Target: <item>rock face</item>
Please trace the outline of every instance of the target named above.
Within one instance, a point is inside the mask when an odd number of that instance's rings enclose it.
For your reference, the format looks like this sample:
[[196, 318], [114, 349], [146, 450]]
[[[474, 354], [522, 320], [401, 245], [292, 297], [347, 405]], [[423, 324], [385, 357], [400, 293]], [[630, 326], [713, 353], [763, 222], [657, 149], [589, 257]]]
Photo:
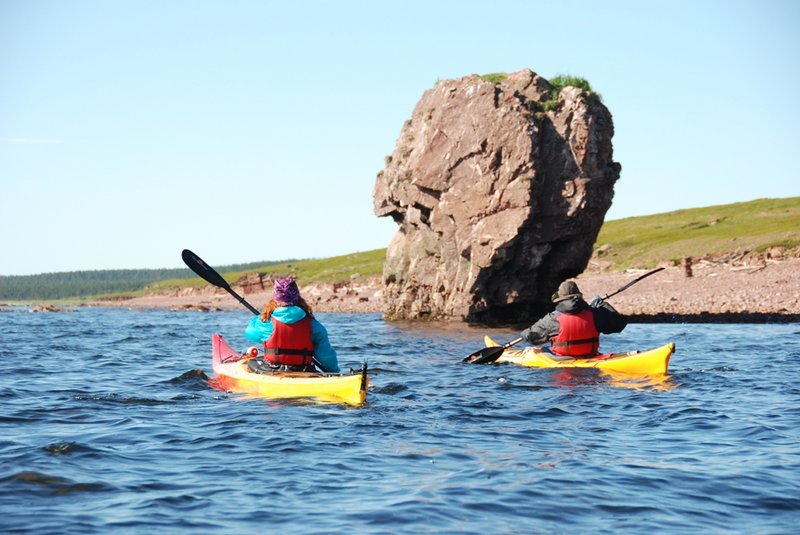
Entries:
[[272, 278], [256, 272], [251, 272], [242, 276], [234, 282], [232, 286], [240, 288], [240, 292], [244, 295], [247, 295], [262, 292], [268, 288], [272, 288], [274, 282]]
[[591, 256], [594, 242], [613, 197], [613, 186], [620, 174], [620, 165], [613, 161], [611, 114], [596, 96], [571, 86], [560, 91], [555, 107], [542, 111], [554, 91], [548, 81], [528, 69], [512, 74], [497, 85], [476, 75], [440, 82], [424, 93], [404, 127], [385, 168], [378, 175], [374, 190], [374, 214], [392, 217], [400, 227], [388, 248], [384, 274], [384, 313], [388, 319], [456, 319], [486, 323], [516, 323], [535, 319], [549, 308], [549, 298], [561, 280], [581, 274]]

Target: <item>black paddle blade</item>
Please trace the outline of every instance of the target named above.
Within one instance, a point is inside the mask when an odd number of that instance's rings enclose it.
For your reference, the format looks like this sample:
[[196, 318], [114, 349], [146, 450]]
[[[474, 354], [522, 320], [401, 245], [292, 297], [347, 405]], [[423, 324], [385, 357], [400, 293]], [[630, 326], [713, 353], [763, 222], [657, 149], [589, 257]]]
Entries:
[[476, 364], [483, 364], [492, 363], [500, 357], [505, 350], [505, 346], [496, 346], [494, 347], [486, 347], [466, 357], [462, 362], [470, 362]]
[[182, 258], [186, 265], [196, 274], [211, 284], [221, 288], [228, 289], [229, 287], [228, 283], [222, 278], [222, 276], [209, 266], [199, 257], [191, 251], [185, 248], [182, 252]]

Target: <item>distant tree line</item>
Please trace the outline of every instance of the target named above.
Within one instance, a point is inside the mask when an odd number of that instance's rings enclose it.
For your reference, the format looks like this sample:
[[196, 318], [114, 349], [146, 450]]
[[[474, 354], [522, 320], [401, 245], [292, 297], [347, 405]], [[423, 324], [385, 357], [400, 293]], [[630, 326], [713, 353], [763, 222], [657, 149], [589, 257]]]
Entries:
[[[197, 277], [189, 268], [175, 268], [173, 269], [134, 269], [79, 271], [17, 276], [0, 276], [0, 300], [41, 300], [88, 297], [97, 295], [133, 292], [145, 289], [148, 285], [161, 281], [172, 279], [187, 279]], [[216, 269], [221, 273], [226, 273], [250, 270], [283, 262], [272, 261], [222, 266]]]

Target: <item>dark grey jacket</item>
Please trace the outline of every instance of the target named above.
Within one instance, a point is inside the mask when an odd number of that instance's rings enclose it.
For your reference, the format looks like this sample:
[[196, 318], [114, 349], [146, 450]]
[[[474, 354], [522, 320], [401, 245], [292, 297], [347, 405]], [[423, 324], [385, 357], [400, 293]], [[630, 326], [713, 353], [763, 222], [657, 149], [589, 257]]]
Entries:
[[554, 311], [546, 315], [529, 328], [522, 331], [521, 337], [528, 342], [535, 345], [541, 345], [549, 342], [559, 334], [559, 325], [557, 317], [562, 314], [575, 314], [587, 308], [592, 310], [596, 328], [601, 333], [608, 334], [621, 332], [627, 326], [627, 320], [609, 304], [604, 301], [598, 308], [592, 308], [581, 298], [577, 296], [557, 303]]

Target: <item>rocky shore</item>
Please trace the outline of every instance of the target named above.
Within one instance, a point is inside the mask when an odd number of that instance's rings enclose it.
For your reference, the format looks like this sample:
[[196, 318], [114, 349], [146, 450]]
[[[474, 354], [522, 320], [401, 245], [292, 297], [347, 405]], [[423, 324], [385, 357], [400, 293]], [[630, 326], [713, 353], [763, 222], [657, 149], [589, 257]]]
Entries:
[[[768, 260], [752, 263], [701, 260], [692, 264], [690, 277], [685, 266], [669, 266], [610, 299], [617, 310], [639, 322], [789, 322], [800, 321], [800, 258], [790, 258], [783, 260]], [[381, 281], [378, 277], [345, 283], [307, 285], [301, 288], [304, 297], [316, 312], [353, 313], [382, 312], [383, 302]], [[199, 289], [184, 289], [168, 295], [149, 295], [121, 301], [91, 303], [97, 306], [117, 306], [133, 308], [161, 307], [170, 309], [207, 311], [240, 308], [240, 304], [223, 290], [207, 286]], [[590, 265], [589, 269], [576, 280], [587, 299], [595, 295], [607, 295], [647, 271], [643, 270], [629, 270], [625, 272], [604, 271]], [[246, 300], [260, 309], [270, 298], [271, 292], [242, 293]]]
[[[616, 309], [638, 322], [682, 321], [687, 322], [789, 322], [800, 321], [800, 259], [793, 258], [779, 261], [766, 261], [760, 264], [742, 264], [703, 260], [691, 265], [691, 277], [684, 266], [669, 267], [645, 279], [609, 300]], [[585, 273], [576, 279], [583, 293], [588, 297], [609, 294], [647, 271], [641, 270], [622, 273], [603, 272]]]

